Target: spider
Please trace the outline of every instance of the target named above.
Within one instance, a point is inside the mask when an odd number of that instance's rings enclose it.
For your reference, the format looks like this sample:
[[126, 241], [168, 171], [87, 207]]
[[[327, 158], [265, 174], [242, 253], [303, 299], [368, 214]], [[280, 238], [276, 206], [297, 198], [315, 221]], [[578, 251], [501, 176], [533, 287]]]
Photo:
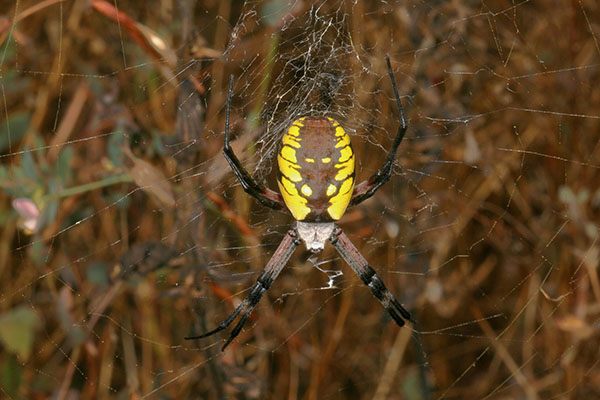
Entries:
[[347, 207], [357, 205], [372, 196], [391, 176], [397, 150], [407, 130], [407, 126], [389, 56], [386, 56], [388, 73], [390, 77], [401, 122], [394, 140], [381, 169], [364, 182], [355, 186], [355, 159], [349, 136], [338, 122], [331, 118], [307, 116], [294, 121], [283, 136], [277, 158], [277, 178], [280, 194], [256, 183], [243, 166], [230, 147], [229, 132], [230, 110], [234, 79], [231, 75], [226, 107], [226, 119], [224, 145], [224, 155], [244, 190], [264, 205], [275, 210], [287, 208], [296, 221], [296, 225], [289, 230], [247, 296], [234, 311], [213, 330], [198, 336], [186, 337], [186, 340], [200, 339], [213, 335], [225, 329], [241, 314], [240, 318], [222, 348], [223, 351], [238, 335], [263, 294], [278, 276], [296, 248], [304, 241], [308, 250], [316, 253], [324, 249], [325, 244], [329, 240], [341, 256], [382, 304], [399, 327], [411, 318], [409, 312], [396, 300], [370, 265], [335, 222], [341, 218]]

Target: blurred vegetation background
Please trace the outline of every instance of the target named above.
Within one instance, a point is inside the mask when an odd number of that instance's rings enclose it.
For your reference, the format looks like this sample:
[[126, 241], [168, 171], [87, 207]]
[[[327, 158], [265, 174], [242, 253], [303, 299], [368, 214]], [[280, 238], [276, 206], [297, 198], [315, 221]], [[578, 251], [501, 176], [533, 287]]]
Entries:
[[[0, 3], [0, 398], [107, 399], [111, 398], [212, 399], [600, 399], [599, 336], [600, 300], [598, 222], [600, 203], [600, 9], [596, 1], [321, 1], [191, 1], [20, 0]], [[372, 199], [349, 211], [339, 223], [415, 319], [414, 325], [400, 330], [330, 246], [317, 258], [300, 248], [261, 302], [241, 335], [221, 354], [223, 335], [190, 342], [183, 337], [213, 329], [243, 298], [293, 221], [288, 215], [267, 210], [243, 192], [221, 155], [229, 73], [236, 75], [232, 115], [235, 151], [258, 177], [275, 190], [270, 154], [282, 130], [307, 105], [337, 115], [354, 130], [353, 143], [359, 162], [358, 181], [377, 171], [399, 123], [384, 62], [389, 53], [410, 125], [391, 181]], [[329, 25], [335, 28], [332, 51], [308, 58], [303, 56], [329, 40]], [[344, 271], [334, 280], [314, 269]], [[306, 92], [313, 82], [330, 82]]]

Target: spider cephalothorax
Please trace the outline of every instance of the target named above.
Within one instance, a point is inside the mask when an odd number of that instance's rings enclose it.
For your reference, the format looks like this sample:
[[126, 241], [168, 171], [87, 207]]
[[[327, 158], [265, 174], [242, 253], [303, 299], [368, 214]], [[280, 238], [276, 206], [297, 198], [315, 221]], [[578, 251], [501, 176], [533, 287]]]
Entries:
[[229, 116], [234, 77], [231, 77], [226, 109], [224, 155], [245, 191], [254, 197], [264, 205], [274, 209], [287, 208], [296, 221], [296, 225], [289, 230], [245, 299], [217, 328], [200, 336], [190, 337], [185, 339], [197, 339], [212, 335], [226, 328], [242, 313], [241, 318], [232, 331], [222, 349], [226, 348], [238, 334], [263, 294], [277, 277], [297, 247], [304, 242], [308, 250], [315, 252], [321, 251], [329, 240], [341, 256], [368, 287], [400, 327], [404, 325], [404, 319], [410, 320], [410, 315], [387, 289], [378, 275], [335, 222], [341, 218], [347, 207], [358, 204], [373, 195], [377, 189], [390, 179], [397, 149], [407, 128], [395, 80], [388, 57], [385, 57], [401, 121], [395, 138], [381, 169], [364, 182], [355, 186], [355, 158], [348, 134], [337, 121], [331, 118], [307, 116], [294, 121], [283, 136], [277, 158], [277, 175], [280, 194], [257, 184], [244, 168], [229, 145]]

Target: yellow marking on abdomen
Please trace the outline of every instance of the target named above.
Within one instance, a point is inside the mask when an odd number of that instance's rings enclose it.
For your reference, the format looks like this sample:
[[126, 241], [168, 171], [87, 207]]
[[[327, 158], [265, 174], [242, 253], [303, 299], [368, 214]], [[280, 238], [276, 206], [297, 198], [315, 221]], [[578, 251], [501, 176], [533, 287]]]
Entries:
[[291, 135], [295, 137], [299, 136], [300, 132], [300, 125], [296, 125], [294, 124], [288, 129], [287, 134]]
[[331, 162], [331, 158], [327, 157], [326, 158], [322, 158], [321, 161], [323, 163], [327, 163]]
[[285, 203], [295, 219], [299, 221], [303, 220], [311, 211], [307, 205], [307, 199], [301, 196], [294, 184], [285, 177], [281, 176], [278, 184]]
[[299, 165], [291, 162], [282, 157], [281, 153], [277, 158], [278, 164], [278, 168], [281, 174], [286, 176], [290, 180], [293, 182], [299, 182], [303, 180], [303, 179], [300, 173], [297, 169], [302, 169]]
[[295, 137], [291, 135], [285, 134], [282, 139], [282, 141], [283, 145], [287, 145], [296, 148], [300, 148], [302, 144], [298, 143], [303, 139]]
[[280, 152], [281, 156], [287, 160], [288, 160], [293, 163], [297, 163], [296, 153], [295, 149], [289, 146], [283, 146]]
[[301, 188], [301, 192], [306, 196], [311, 196], [312, 194], [312, 190], [308, 185], [304, 184]]
[[327, 189], [326, 194], [326, 195], [330, 197], [336, 192], [337, 188], [334, 184], [330, 184]]
[[315, 161], [314, 159], [310, 158], [305, 158], [305, 162], [310, 163], [314, 163]]
[[341, 137], [342, 136], [346, 135], [346, 133], [344, 129], [339, 125], [339, 124], [335, 126], [335, 136]]
[[338, 139], [337, 144], [336, 142], [335, 148], [342, 148], [347, 146], [350, 145], [350, 139], [348, 135], [346, 134], [342, 135], [344, 136], [339, 136]]
[[342, 163], [347, 161], [352, 157], [353, 153], [352, 149], [350, 146], [346, 146], [340, 150], [340, 156], [338, 160], [338, 162]]
[[327, 209], [329, 215], [335, 220], [339, 220], [343, 215], [351, 199], [354, 185], [354, 180], [351, 176], [343, 182], [337, 195], [333, 196], [329, 201], [330, 205]]
[[341, 181], [353, 174], [354, 170], [354, 158], [352, 155], [351, 158], [345, 162], [337, 164], [335, 164], [335, 167], [339, 169], [334, 179], [338, 181]]

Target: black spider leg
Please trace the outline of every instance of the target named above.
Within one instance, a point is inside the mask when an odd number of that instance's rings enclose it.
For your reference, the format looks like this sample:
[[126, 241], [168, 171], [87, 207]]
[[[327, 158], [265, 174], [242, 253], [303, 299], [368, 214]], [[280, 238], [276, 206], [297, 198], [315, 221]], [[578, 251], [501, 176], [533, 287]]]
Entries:
[[264, 292], [268, 290], [275, 279], [276, 279], [294, 251], [301, 242], [295, 229], [291, 229], [286, 235], [269, 261], [261, 274], [247, 296], [235, 310], [213, 330], [198, 336], [185, 337], [186, 340], [198, 339], [208, 337], [225, 329], [241, 314], [243, 315], [231, 332], [229, 337], [223, 346], [222, 352], [240, 332], [251, 313], [261, 298]]
[[399, 326], [403, 326], [405, 323], [404, 319], [410, 321], [410, 314], [394, 297], [389, 291], [375, 271], [352, 243], [345, 233], [340, 228], [336, 226], [330, 240], [333, 245], [341, 256], [361, 279], [371, 290], [374, 296], [377, 298]]
[[261, 203], [266, 206], [273, 209], [278, 210], [283, 208], [283, 203], [281, 195], [258, 184], [256, 182], [245, 169], [230, 146], [229, 140], [230, 110], [234, 80], [234, 76], [231, 75], [226, 107], [226, 119], [225, 132], [224, 147], [223, 151], [224, 155], [235, 175], [241, 184], [245, 192], [257, 199]]
[[401, 123], [398, 128], [396, 136], [381, 169], [374, 174], [367, 180], [357, 185], [354, 190], [350, 203], [350, 207], [356, 205], [369, 198], [383, 185], [391, 178], [397, 150], [406, 132], [408, 126], [404, 114], [403, 108], [401, 103], [395, 78], [391, 66], [389, 56], [386, 55], [386, 59], [388, 71], [391, 80], [395, 98], [400, 116]]

